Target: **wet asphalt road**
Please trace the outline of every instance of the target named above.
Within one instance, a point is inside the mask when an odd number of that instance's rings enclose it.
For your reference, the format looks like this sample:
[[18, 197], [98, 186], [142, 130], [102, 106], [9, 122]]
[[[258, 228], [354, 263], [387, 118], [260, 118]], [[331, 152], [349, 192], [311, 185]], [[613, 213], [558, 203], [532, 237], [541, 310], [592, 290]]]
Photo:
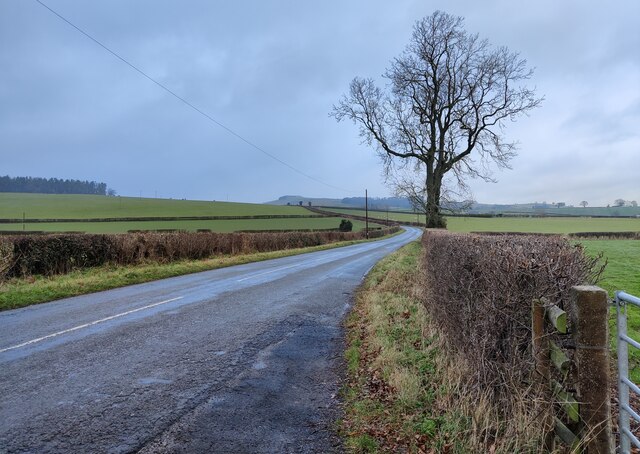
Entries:
[[0, 313], [0, 452], [43, 453], [210, 452], [214, 453], [341, 452], [340, 444], [332, 429], [340, 408], [335, 398], [339, 385], [343, 342], [340, 322], [348, 309], [351, 295], [371, 267], [382, 257], [421, 235], [417, 229], [409, 228], [400, 235], [380, 241], [221, 269], [113, 290]]

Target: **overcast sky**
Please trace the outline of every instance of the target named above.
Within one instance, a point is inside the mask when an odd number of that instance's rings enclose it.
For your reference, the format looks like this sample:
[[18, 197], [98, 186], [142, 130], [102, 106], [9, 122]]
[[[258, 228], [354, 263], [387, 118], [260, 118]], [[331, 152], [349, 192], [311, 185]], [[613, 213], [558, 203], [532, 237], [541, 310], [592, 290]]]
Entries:
[[74, 178], [103, 181], [123, 195], [262, 202], [287, 194], [339, 198], [368, 192], [375, 196], [391, 195], [381, 176], [381, 165], [372, 148], [360, 144], [357, 127], [347, 122], [338, 123], [327, 116], [354, 76], [379, 78], [392, 59], [407, 45], [415, 21], [438, 10], [464, 17], [467, 30], [520, 53], [536, 71], [531, 82], [545, 99], [542, 106], [506, 129], [509, 137], [521, 143], [512, 169], [494, 173], [498, 183], [471, 182], [474, 198], [480, 202], [507, 203], [541, 201], [605, 205], [618, 198], [640, 201], [640, 1], [611, 1], [424, 1], [235, 1], [231, 2], [136, 0], [43, 0], [46, 4], [164, 85], [240, 135], [327, 186], [301, 175], [254, 149], [181, 103], [32, 0], [0, 0], [0, 175]]

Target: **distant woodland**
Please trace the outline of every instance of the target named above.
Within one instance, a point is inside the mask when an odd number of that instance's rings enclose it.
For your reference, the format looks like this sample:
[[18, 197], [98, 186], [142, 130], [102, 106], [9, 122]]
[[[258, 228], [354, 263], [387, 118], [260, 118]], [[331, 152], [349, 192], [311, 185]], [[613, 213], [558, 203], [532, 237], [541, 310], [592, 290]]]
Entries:
[[68, 179], [29, 177], [20, 177], [0, 176], [0, 192], [29, 193], [58, 194], [79, 194], [102, 195], [115, 195], [115, 191], [109, 189], [105, 183], [99, 182]]

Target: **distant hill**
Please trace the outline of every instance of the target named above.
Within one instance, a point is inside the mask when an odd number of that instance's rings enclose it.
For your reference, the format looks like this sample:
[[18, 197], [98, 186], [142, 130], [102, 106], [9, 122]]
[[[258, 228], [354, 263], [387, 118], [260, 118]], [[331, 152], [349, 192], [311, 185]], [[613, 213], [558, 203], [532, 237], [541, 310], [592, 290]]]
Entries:
[[[528, 216], [597, 216], [604, 217], [640, 217], [640, 207], [635, 206], [583, 207], [568, 206], [563, 203], [552, 204], [543, 202], [533, 202], [535, 203], [512, 204], [500, 204], [474, 203], [460, 214], [481, 215]], [[301, 201], [303, 206], [307, 206], [310, 201], [312, 206], [319, 206], [339, 208], [349, 208], [364, 209], [365, 203], [364, 197], [349, 197], [341, 199], [323, 198], [312, 198], [296, 195], [281, 196], [278, 200], [265, 203], [273, 205], [299, 205]], [[396, 197], [377, 198], [371, 197], [368, 202], [370, 210], [391, 211], [414, 211], [407, 199]], [[452, 203], [450, 207], [455, 209], [456, 203]]]

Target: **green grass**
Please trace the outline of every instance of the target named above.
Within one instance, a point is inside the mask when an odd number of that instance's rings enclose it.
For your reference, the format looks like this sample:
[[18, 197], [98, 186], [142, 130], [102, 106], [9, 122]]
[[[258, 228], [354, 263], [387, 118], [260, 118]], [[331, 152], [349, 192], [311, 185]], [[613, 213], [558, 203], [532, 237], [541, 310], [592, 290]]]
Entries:
[[[475, 217], [447, 217], [447, 230], [458, 232], [486, 231], [509, 232], [554, 233], [562, 234], [580, 232], [607, 232], [640, 231], [640, 218], [596, 218], [556, 217], [536, 217], [530, 218], [512, 217], [481, 218]], [[416, 222], [417, 218], [415, 214], [388, 213], [389, 219], [401, 222]], [[361, 210], [331, 209], [332, 212], [364, 216], [365, 212]], [[384, 212], [369, 212], [372, 218], [386, 219], [388, 214]], [[424, 222], [424, 216], [420, 216], [420, 222]]]
[[27, 219], [77, 219], [123, 217], [158, 217], [219, 216], [278, 215], [310, 215], [309, 211], [297, 206], [282, 206], [258, 204], [144, 198], [126, 197], [114, 197], [82, 195], [27, 194], [19, 193], [0, 193], [0, 219], [22, 219], [24, 212]]
[[[640, 297], [640, 241], [636, 240], [584, 240], [579, 242], [583, 244], [587, 253], [594, 256], [602, 252], [608, 261], [602, 281], [598, 285], [605, 289], [612, 298], [616, 290], [621, 290], [634, 295]], [[640, 341], [640, 308], [630, 306], [628, 310], [628, 329], [630, 337]], [[629, 350], [631, 361], [631, 376], [636, 383], [640, 383], [640, 351], [632, 347]], [[610, 328], [612, 340], [611, 345], [615, 352], [616, 325], [615, 314], [615, 309], [611, 311]]]
[[261, 253], [216, 257], [210, 259], [193, 261], [182, 261], [165, 264], [152, 263], [135, 266], [105, 266], [75, 271], [68, 274], [48, 277], [36, 276], [0, 282], [0, 310], [13, 309], [63, 298], [76, 296], [146, 282], [182, 275], [225, 267], [324, 250], [370, 241], [378, 241], [374, 239], [339, 242], [312, 247]]
[[347, 321], [348, 348], [345, 353], [349, 377], [342, 394], [346, 402], [345, 417], [341, 423], [341, 431], [346, 436], [345, 445], [349, 452], [363, 453], [378, 452], [414, 452], [434, 450], [438, 452], [468, 452], [461, 437], [457, 441], [455, 436], [467, 430], [466, 422], [452, 409], [444, 411], [441, 404], [447, 393], [440, 385], [443, 379], [437, 366], [436, 358], [442, 354], [433, 334], [427, 332], [427, 316], [423, 303], [411, 292], [415, 285], [419, 285], [418, 259], [421, 249], [420, 242], [413, 242], [379, 262], [371, 271], [357, 296], [355, 306]]
[[563, 234], [579, 232], [607, 232], [640, 231], [640, 219], [621, 218], [623, 219], [610, 218], [484, 218], [448, 217], [448, 230], [460, 232], [484, 231], [519, 232], [542, 233], [554, 233]]
[[[89, 233], [125, 233], [129, 230], [147, 230], [170, 229], [193, 231], [200, 229], [209, 229], [215, 232], [232, 232], [240, 230], [285, 230], [308, 229], [323, 229], [338, 228], [341, 218], [319, 217], [315, 218], [254, 219], [228, 220], [203, 220], [155, 221], [96, 222], [75, 222], [37, 223], [26, 223], [24, 228], [28, 231], [39, 231], [54, 232], [77, 231]], [[22, 224], [0, 224], [0, 231], [11, 231], [22, 230]], [[365, 227], [365, 222], [353, 220], [353, 231], [359, 231]], [[381, 227], [374, 223], [370, 223], [370, 227]]]

